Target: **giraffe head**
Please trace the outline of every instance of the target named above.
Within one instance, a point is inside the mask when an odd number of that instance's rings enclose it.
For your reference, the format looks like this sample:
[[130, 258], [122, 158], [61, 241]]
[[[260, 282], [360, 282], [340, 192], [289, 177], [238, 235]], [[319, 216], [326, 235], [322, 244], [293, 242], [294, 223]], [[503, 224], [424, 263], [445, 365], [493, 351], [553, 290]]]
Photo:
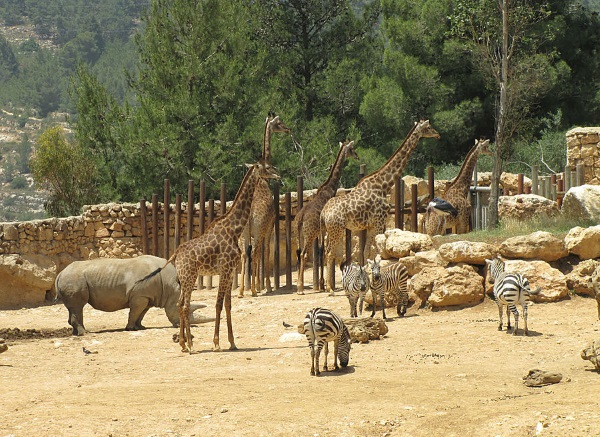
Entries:
[[418, 124], [417, 122], [416, 130], [420, 133], [422, 138], [434, 138], [439, 140], [440, 139], [440, 135], [431, 125], [429, 121], [430, 120], [421, 120]]
[[343, 147], [347, 158], [351, 158], [356, 160], [360, 160], [354, 148], [354, 141], [347, 141], [343, 143], [341, 141], [339, 144], [341, 149]]
[[266, 120], [267, 129], [268, 129], [272, 132], [291, 133], [291, 129], [286, 126], [280, 119], [280, 118], [273, 113], [269, 113], [269, 114]]
[[260, 178], [267, 179], [280, 179], [280, 177], [276, 170], [276, 168], [267, 163], [263, 159], [258, 162], [253, 164], [245, 164], [247, 168], [251, 171], [257, 172], [257, 174]]
[[475, 140], [475, 144], [480, 154], [491, 156], [492, 154], [491, 150], [489, 148], [489, 139], [478, 139], [480, 140]]

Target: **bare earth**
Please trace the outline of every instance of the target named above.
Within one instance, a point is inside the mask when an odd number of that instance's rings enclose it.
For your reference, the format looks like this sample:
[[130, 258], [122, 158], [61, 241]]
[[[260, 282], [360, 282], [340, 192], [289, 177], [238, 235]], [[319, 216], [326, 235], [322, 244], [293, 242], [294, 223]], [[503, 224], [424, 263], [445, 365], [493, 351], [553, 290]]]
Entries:
[[[577, 436], [600, 435], [599, 376], [590, 362], [580, 359], [581, 348], [599, 336], [595, 300], [578, 297], [558, 303], [530, 306], [530, 337], [508, 335], [497, 331], [497, 306], [488, 299], [476, 307], [436, 312], [411, 306], [405, 319], [397, 319], [394, 309], [390, 309], [389, 333], [379, 341], [353, 345], [347, 372], [326, 372], [320, 378], [310, 376], [310, 354], [305, 338], [295, 331], [309, 309], [318, 306], [330, 308], [346, 318], [349, 314], [347, 299], [340, 290], [335, 297], [309, 290], [304, 297], [288, 291], [233, 300], [233, 326], [239, 351], [212, 352], [213, 322], [193, 327], [195, 354], [182, 353], [171, 337], [179, 331], [170, 325], [162, 309], [150, 309], [145, 319], [146, 331], [124, 332], [128, 312], [104, 313], [85, 307], [85, 326], [91, 332], [83, 337], [70, 337], [66, 310], [61, 303], [35, 308], [0, 311], [0, 336], [4, 336], [10, 349], [0, 356], [0, 436], [413, 436]], [[563, 374], [561, 383], [538, 388], [525, 387], [521, 378], [535, 368]], [[203, 314], [214, 317], [215, 290], [195, 291], [194, 299], [209, 303]], [[221, 347], [228, 348], [226, 324], [221, 325]], [[6, 328], [20, 328], [21, 335], [7, 333]], [[33, 328], [38, 335], [22, 331]], [[284, 328], [284, 321], [294, 326]]]

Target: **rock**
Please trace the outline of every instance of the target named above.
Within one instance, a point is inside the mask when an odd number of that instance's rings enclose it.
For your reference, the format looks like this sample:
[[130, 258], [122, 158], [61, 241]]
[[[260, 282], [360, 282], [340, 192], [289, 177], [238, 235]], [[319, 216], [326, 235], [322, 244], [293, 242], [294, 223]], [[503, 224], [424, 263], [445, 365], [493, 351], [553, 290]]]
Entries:
[[481, 265], [485, 265], [485, 259], [491, 259], [497, 255], [497, 248], [490, 244], [482, 242], [460, 241], [442, 244], [438, 249], [440, 256], [445, 260], [451, 263], [464, 263]]
[[11, 254], [11, 255], [0, 255], [0, 307], [7, 307], [40, 304], [44, 302], [46, 298], [46, 293], [52, 289], [57, 272], [56, 265], [50, 258], [39, 255], [21, 255]]
[[549, 217], [557, 215], [560, 213], [557, 202], [551, 200], [541, 196], [533, 194], [523, 194], [512, 196], [500, 196], [498, 204], [498, 214], [500, 219], [505, 219], [510, 218], [522, 221], [529, 220], [534, 217], [547, 216]]
[[563, 198], [562, 207], [562, 211], [564, 215], [577, 220], [588, 220], [596, 222], [600, 222], [600, 186], [596, 185], [583, 185], [569, 189]]
[[499, 249], [500, 254], [504, 257], [510, 258], [533, 259], [540, 259], [547, 262], [555, 261], [567, 256], [569, 251], [565, 248], [564, 240], [548, 232], [542, 231], [538, 231], [527, 235], [511, 237], [500, 244]]
[[411, 279], [410, 288], [421, 301], [421, 307], [426, 302], [434, 308], [463, 305], [473, 305], [482, 302], [484, 297], [484, 293], [483, 278], [475, 267], [465, 264], [459, 264], [459, 265], [447, 268], [439, 267], [429, 267], [425, 268]]
[[594, 295], [597, 302], [598, 319], [600, 320], [600, 268], [596, 266], [596, 268], [592, 274], [591, 279], [592, 291]]
[[431, 238], [427, 235], [398, 229], [389, 229], [384, 234], [380, 234], [375, 237], [375, 244], [378, 252], [382, 259], [401, 258], [411, 255], [417, 252], [431, 249], [433, 245]]
[[581, 352], [581, 358], [585, 360], [589, 360], [595, 367], [596, 370], [600, 372], [600, 340], [595, 340], [585, 347]]
[[578, 265], [574, 266], [571, 272], [566, 275], [567, 285], [568, 289], [573, 290], [577, 295], [594, 296], [595, 294], [591, 278], [594, 272], [600, 264], [600, 261], [590, 259], [581, 261]]
[[353, 342], [357, 342], [364, 343], [370, 340], [377, 340], [388, 332], [389, 329], [384, 320], [378, 317], [370, 318], [372, 317], [361, 317], [357, 318], [344, 318], [343, 320], [349, 330], [350, 336]]
[[[503, 189], [507, 189], [514, 193], [518, 192], [518, 174], [515, 174], [503, 172], [500, 179], [500, 185]], [[478, 185], [483, 186], [490, 186], [492, 173], [490, 172], [478, 172]], [[532, 187], [532, 182], [530, 178], [524, 176], [524, 186]]]
[[0, 353], [6, 352], [8, 349], [8, 345], [6, 344], [4, 339], [0, 339]]
[[418, 252], [413, 255], [398, 259], [398, 261], [406, 267], [410, 277], [420, 272], [424, 267], [436, 267], [434, 266], [445, 267], [448, 265], [448, 261], [443, 258], [438, 250], [433, 249], [426, 251]]
[[600, 257], [600, 225], [596, 225], [587, 228], [577, 227], [571, 229], [567, 234], [564, 240], [567, 250], [581, 259], [592, 259]]
[[524, 384], [529, 387], [540, 387], [548, 385], [553, 384], [559, 383], [562, 379], [562, 374], [555, 372], [550, 372], [537, 369], [529, 370], [529, 374], [523, 377]]

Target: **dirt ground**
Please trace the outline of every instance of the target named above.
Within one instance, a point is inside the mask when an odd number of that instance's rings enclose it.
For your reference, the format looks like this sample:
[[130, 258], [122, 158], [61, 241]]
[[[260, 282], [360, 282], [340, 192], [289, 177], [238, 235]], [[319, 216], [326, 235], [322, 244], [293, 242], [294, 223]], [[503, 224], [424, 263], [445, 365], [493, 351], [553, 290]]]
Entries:
[[[579, 436], [600, 435], [600, 375], [580, 355], [581, 348], [600, 335], [595, 300], [577, 297], [557, 303], [531, 305], [529, 319], [530, 337], [514, 336], [497, 331], [497, 306], [488, 299], [475, 307], [434, 312], [412, 306], [404, 319], [397, 318], [394, 309], [389, 310], [388, 334], [379, 340], [353, 345], [347, 372], [324, 372], [320, 378], [310, 376], [310, 356], [306, 339], [295, 331], [308, 310], [316, 306], [329, 307], [344, 317], [350, 315], [347, 300], [340, 290], [334, 297], [308, 290], [304, 297], [288, 291], [233, 300], [233, 326], [239, 351], [212, 352], [213, 322], [193, 327], [195, 354], [182, 353], [172, 338], [176, 332], [161, 309], [150, 309], [145, 319], [146, 331], [124, 332], [128, 312], [102, 313], [87, 306], [84, 313], [87, 335], [72, 338], [67, 322], [67, 311], [62, 304], [0, 311], [0, 332], [10, 349], [0, 355], [0, 436], [407, 436]], [[539, 388], [526, 387], [521, 378], [534, 368], [563, 373], [562, 382]], [[193, 298], [210, 304], [202, 313], [214, 317], [215, 290], [195, 291]], [[221, 325], [221, 347], [228, 348], [226, 324]], [[294, 327], [284, 328], [283, 321]]]

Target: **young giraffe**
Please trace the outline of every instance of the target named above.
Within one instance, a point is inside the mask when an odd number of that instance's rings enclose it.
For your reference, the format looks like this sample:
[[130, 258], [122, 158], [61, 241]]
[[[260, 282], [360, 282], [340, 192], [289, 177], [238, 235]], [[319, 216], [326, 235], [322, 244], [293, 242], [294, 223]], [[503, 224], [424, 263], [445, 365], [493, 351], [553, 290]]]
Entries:
[[173, 262], [176, 268], [178, 280], [181, 286], [181, 293], [178, 303], [180, 319], [180, 327], [179, 342], [183, 352], [192, 350], [192, 339], [190, 327], [189, 312], [191, 296], [198, 275], [219, 275], [219, 284], [216, 305], [216, 312], [214, 336], [214, 351], [220, 351], [219, 337], [220, 317], [224, 301], [227, 319], [228, 335], [231, 351], [236, 349], [232, 328], [231, 311], [231, 293], [233, 278], [240, 259], [239, 237], [247, 223], [250, 212], [250, 208], [258, 178], [273, 179], [279, 178], [274, 169], [267, 164], [260, 162], [251, 166], [246, 174], [230, 209], [225, 215], [218, 218], [211, 223], [203, 235], [188, 241], [180, 245], [162, 268], [156, 270], [141, 280], [145, 280], [158, 273], [169, 263]]
[[[270, 242], [275, 220], [275, 212], [272, 192], [267, 181], [263, 179], [259, 179], [256, 185], [248, 222], [240, 240], [240, 245], [242, 249], [241, 268], [242, 275], [238, 297], [243, 297], [245, 289], [250, 288], [253, 296], [257, 296], [257, 284], [259, 276], [259, 267], [262, 256], [264, 241], [265, 263], [268, 263], [270, 255]], [[279, 118], [270, 112], [266, 118], [264, 130], [262, 158], [265, 163], [271, 165], [271, 150], [270, 145], [272, 133], [277, 132], [290, 133], [291, 131]], [[271, 291], [270, 273], [265, 267], [265, 272], [267, 292]]]
[[469, 232], [470, 227], [471, 204], [469, 191], [471, 184], [473, 172], [478, 158], [480, 154], [492, 155], [488, 148], [489, 144], [489, 140], [475, 140], [475, 144], [469, 152], [466, 157], [457, 176], [447, 189], [442, 197], [442, 199], [453, 206], [458, 213], [455, 215], [444, 215], [436, 213], [432, 208], [428, 208], [425, 218], [425, 230], [428, 235], [444, 234], [446, 228], [456, 226], [457, 235]]
[[325, 205], [321, 213], [320, 220], [321, 236], [327, 235], [325, 242], [325, 254], [327, 269], [327, 288], [332, 295], [335, 289], [334, 278], [334, 270], [335, 260], [340, 257], [336, 252], [345, 235], [345, 229], [356, 231], [367, 229], [369, 232], [365, 247], [370, 249], [374, 235], [385, 232], [385, 225], [389, 209], [388, 198], [394, 183], [394, 178], [402, 173], [410, 155], [417, 145], [421, 138], [440, 138], [439, 134], [430, 124], [428, 120], [423, 120], [415, 124], [404, 141], [397, 150], [380, 169], [362, 179], [352, 191], [342, 196], [330, 199]]
[[[314, 196], [311, 201], [304, 205], [302, 209], [298, 212], [295, 218], [295, 227], [297, 227], [299, 269], [298, 270], [297, 293], [304, 294], [304, 272], [309, 249], [311, 248], [315, 239], [318, 239], [320, 232], [320, 214], [326, 202], [336, 194], [342, 171], [348, 158], [359, 159], [354, 149], [354, 141], [340, 143], [340, 148], [328, 179], [321, 185]], [[321, 289], [321, 283], [312, 285], [314, 289], [318, 288]], [[323, 271], [321, 268], [321, 279], [323, 275]]]

